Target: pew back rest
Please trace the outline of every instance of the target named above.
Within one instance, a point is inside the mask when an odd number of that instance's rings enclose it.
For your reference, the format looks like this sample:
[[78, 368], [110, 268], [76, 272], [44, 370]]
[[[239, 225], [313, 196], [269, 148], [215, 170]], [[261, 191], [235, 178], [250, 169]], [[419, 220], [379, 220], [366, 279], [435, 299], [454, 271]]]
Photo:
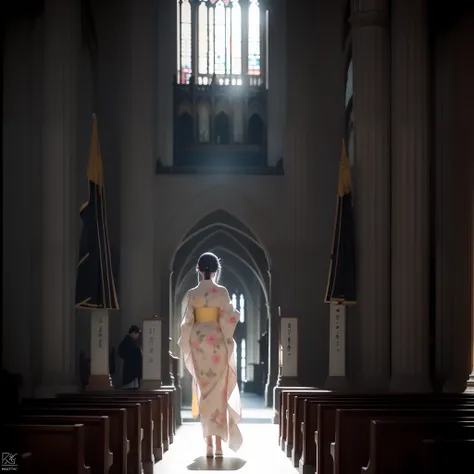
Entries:
[[9, 425], [5, 426], [5, 434], [7, 434], [7, 442], [11, 452], [30, 451], [34, 459], [35, 469], [42, 472], [80, 474], [90, 471], [85, 465], [85, 438], [84, 425], [80, 424], [74, 424], [72, 425]]
[[474, 435], [474, 420], [454, 420], [434, 418], [414, 418], [412, 419], [396, 419], [372, 420], [370, 427], [370, 465], [374, 472], [384, 472], [384, 474], [397, 474], [402, 469], [406, 472], [418, 472], [419, 468], [422, 443], [423, 439], [430, 438], [447, 440], [452, 439], [472, 439]]
[[85, 433], [85, 441], [86, 463], [91, 466], [92, 470], [100, 469], [100, 472], [107, 472], [112, 464], [113, 458], [110, 448], [109, 433], [110, 435], [109, 418], [106, 416], [88, 416], [66, 415], [32, 415], [28, 416], [23, 416], [18, 420], [18, 424], [60, 425], [75, 424], [83, 424]]
[[448, 472], [453, 468], [453, 464], [467, 466], [472, 462], [472, 458], [474, 451], [474, 439], [422, 439], [421, 459], [422, 469], [421, 474], [443, 474]]

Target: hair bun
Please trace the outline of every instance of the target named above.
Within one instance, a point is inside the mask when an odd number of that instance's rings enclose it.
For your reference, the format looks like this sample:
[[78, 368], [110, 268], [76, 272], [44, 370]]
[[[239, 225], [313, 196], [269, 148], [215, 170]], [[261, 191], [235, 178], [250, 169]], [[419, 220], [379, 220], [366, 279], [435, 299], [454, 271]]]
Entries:
[[209, 252], [205, 252], [207, 253], [202, 254], [198, 261], [197, 270], [205, 274], [205, 279], [210, 279], [210, 275], [216, 273], [220, 270], [220, 264], [219, 260], [215, 254]]

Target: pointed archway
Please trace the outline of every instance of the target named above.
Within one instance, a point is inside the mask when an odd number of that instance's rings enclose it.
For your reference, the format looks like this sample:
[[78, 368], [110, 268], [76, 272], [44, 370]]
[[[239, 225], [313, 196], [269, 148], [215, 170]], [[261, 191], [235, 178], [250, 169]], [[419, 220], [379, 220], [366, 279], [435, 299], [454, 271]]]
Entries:
[[[228, 288], [230, 295], [235, 294], [239, 298], [237, 306], [244, 302], [244, 321], [235, 333], [238, 350], [239, 375], [242, 382], [257, 380], [251, 387], [261, 387], [262, 396], [268, 370], [268, 356], [264, 357], [265, 368], [261, 368], [261, 353], [258, 336], [267, 331], [270, 323], [269, 309], [271, 278], [270, 274], [271, 266], [270, 259], [264, 246], [252, 230], [239, 219], [221, 208], [205, 216], [196, 223], [183, 237], [177, 248], [172, 261], [172, 272], [170, 280], [170, 325], [173, 350], [177, 350], [176, 342], [179, 336], [179, 328], [182, 317], [182, 303], [187, 291], [197, 283], [197, 277], [195, 268], [198, 256], [207, 251], [212, 251], [220, 257], [223, 265], [223, 276], [220, 282]], [[262, 352], [268, 354], [268, 346]]]

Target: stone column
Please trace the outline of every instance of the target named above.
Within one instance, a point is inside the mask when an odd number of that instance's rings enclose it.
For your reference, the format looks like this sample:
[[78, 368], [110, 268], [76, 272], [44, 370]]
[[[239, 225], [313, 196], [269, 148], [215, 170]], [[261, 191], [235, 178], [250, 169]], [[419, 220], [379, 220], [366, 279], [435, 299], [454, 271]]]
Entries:
[[286, 49], [286, 21], [285, 14], [286, 0], [272, 0], [271, 4], [268, 24], [267, 37], [268, 38], [267, 49], [269, 56], [266, 68], [269, 74], [266, 76], [267, 94], [267, 162], [268, 166], [275, 166], [279, 160], [283, 158], [284, 154], [284, 143], [286, 119], [286, 101], [281, 99], [286, 95], [286, 55], [281, 53]]
[[409, 391], [418, 392], [431, 390], [429, 375], [429, 331], [430, 223], [429, 194], [430, 182], [430, 168], [428, 142], [429, 116], [429, 49], [427, 0], [414, 0], [410, 2], [392, 2], [392, 228], [392, 331], [391, 344], [392, 366], [391, 389], [395, 391]]
[[35, 67], [42, 54], [38, 47], [38, 38], [41, 38], [41, 28], [32, 28], [30, 21], [17, 21], [4, 37], [3, 50], [3, 148], [3, 222], [12, 224], [3, 226], [3, 279], [2, 284], [3, 294], [1, 322], [2, 340], [2, 367], [13, 373], [21, 374], [23, 379], [23, 393], [27, 396], [31, 396], [33, 377], [36, 368], [34, 364], [35, 347], [32, 342], [37, 329], [39, 279], [37, 273], [38, 235], [40, 228], [37, 224], [37, 207], [32, 204], [38, 203], [38, 190], [41, 191], [38, 181], [34, 179], [41, 167], [37, 152], [40, 143], [41, 127], [40, 107], [36, 98], [41, 95], [41, 70]]
[[[471, 360], [472, 370], [467, 382], [466, 392], [470, 393], [474, 393], [474, 311], [471, 309]], [[471, 235], [471, 239], [474, 239], [474, 198], [474, 194], [472, 195], [471, 212], [471, 222], [472, 228]], [[474, 272], [474, 251], [471, 251], [471, 272]], [[474, 295], [474, 280], [471, 275], [471, 291]], [[472, 240], [471, 245], [474, 250], [474, 240]]]
[[45, 2], [44, 23], [44, 76], [42, 154], [42, 184], [43, 188], [42, 227], [42, 302], [41, 306], [42, 334], [41, 360], [42, 364], [41, 383], [36, 396], [51, 396], [57, 392], [75, 388], [75, 347], [74, 340], [75, 312], [74, 301], [77, 253], [76, 225], [78, 220], [75, 189], [77, 146], [77, 88], [78, 60], [81, 46], [80, 27], [80, 2], [76, 0], [49, 0]]
[[[280, 294], [278, 288], [278, 280], [275, 281], [273, 269], [269, 274], [269, 299], [268, 303], [262, 291], [261, 296], [261, 304], [268, 320], [267, 347], [267, 373], [264, 391], [265, 401], [265, 406], [270, 407], [274, 406], [274, 388], [278, 385], [279, 367], [278, 326], [279, 326], [278, 305], [278, 295]], [[274, 253], [270, 252], [271, 256]]]
[[390, 52], [388, 21], [389, 0], [353, 0], [351, 22], [353, 28], [354, 114], [355, 171], [354, 182], [355, 208], [357, 239], [357, 286], [358, 300], [357, 311], [360, 317], [361, 351], [361, 383], [364, 389], [383, 389], [388, 387], [390, 366], [390, 202]]
[[131, 324], [140, 325], [142, 320], [154, 316], [154, 293], [162, 288], [154, 286], [154, 238], [153, 207], [155, 206], [153, 193], [154, 171], [154, 138], [155, 132], [156, 84], [157, 50], [155, 24], [157, 3], [152, 0], [127, 0], [125, 4], [122, 44], [123, 70], [121, 86], [123, 90], [121, 148], [122, 161], [121, 182], [121, 225], [120, 294], [122, 332], [126, 332]]

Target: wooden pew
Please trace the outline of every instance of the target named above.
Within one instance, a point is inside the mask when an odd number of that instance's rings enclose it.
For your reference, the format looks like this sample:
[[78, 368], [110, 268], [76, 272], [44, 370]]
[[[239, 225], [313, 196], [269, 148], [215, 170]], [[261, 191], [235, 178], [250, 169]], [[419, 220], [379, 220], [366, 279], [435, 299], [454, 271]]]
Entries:
[[474, 451], [474, 439], [447, 440], [445, 439], [425, 439], [422, 441], [421, 456], [421, 463], [422, 469], [419, 474], [445, 474], [451, 472], [454, 464], [467, 466], [472, 462], [472, 458]]
[[[408, 420], [423, 417], [429, 419], [470, 420], [474, 421], [474, 406], [462, 407], [458, 409], [440, 405], [424, 406], [408, 405], [401, 407], [391, 407], [344, 409], [336, 409], [336, 427], [335, 440], [329, 449], [332, 456], [327, 454], [327, 445], [321, 446], [317, 455], [320, 460], [317, 467], [318, 473], [351, 474], [359, 474], [362, 466], [366, 466], [369, 460], [370, 440], [370, 424], [372, 420], [377, 419], [383, 420], [387, 419]], [[329, 434], [322, 442], [318, 430], [317, 443], [328, 443]]]
[[305, 400], [331, 400], [335, 398], [343, 400], [348, 399], [355, 399], [355, 395], [349, 394], [329, 393], [315, 394], [311, 393], [292, 393], [288, 394], [288, 398], [287, 407], [288, 405], [286, 438], [287, 452], [287, 456], [291, 456], [294, 467], [298, 467], [300, 458], [301, 458], [303, 449], [303, 442], [302, 423], [304, 423], [304, 410]]
[[110, 446], [113, 456], [113, 462], [110, 470], [110, 474], [127, 474], [127, 457], [130, 450], [130, 444], [127, 438], [127, 412], [125, 408], [93, 408], [54, 406], [44, 406], [38, 407], [32, 406], [23, 408], [21, 416], [27, 417], [32, 416], [45, 416], [49, 415], [54, 417], [61, 416], [106, 416], [109, 418], [110, 440]]
[[70, 396], [58, 398], [58, 400], [63, 400], [71, 402], [95, 404], [99, 403], [104, 404], [116, 403], [120, 404], [127, 403], [138, 403], [141, 407], [140, 411], [141, 425], [143, 432], [143, 439], [140, 434], [141, 444], [141, 460], [145, 474], [153, 474], [154, 457], [153, 450], [153, 436], [152, 401], [147, 397], [140, 396], [134, 395], [129, 396], [125, 393], [113, 397], [105, 396], [99, 393], [90, 392], [86, 394], [67, 394]]
[[[280, 441], [282, 438], [286, 439], [286, 419], [285, 415], [287, 410], [287, 395], [291, 393], [301, 392], [312, 393], [331, 393], [331, 392], [313, 387], [283, 387], [278, 390], [275, 390], [275, 396], [274, 405], [276, 413], [275, 414], [275, 423], [278, 423], [280, 427]], [[283, 451], [287, 448], [282, 447]], [[281, 441], [280, 444], [281, 447]]]
[[281, 446], [286, 446], [285, 450], [288, 456], [292, 457], [295, 467], [297, 467], [301, 452], [300, 442], [301, 436], [301, 423], [303, 422], [304, 404], [304, 399], [319, 399], [323, 400], [336, 398], [341, 400], [348, 399], [355, 399], [368, 397], [375, 400], [379, 395], [374, 394], [362, 395], [351, 393], [332, 392], [323, 390], [284, 390], [282, 394], [282, 408], [286, 407], [284, 414], [281, 418], [282, 422], [281, 429], [281, 435], [282, 439]]
[[127, 417], [127, 435], [130, 445], [130, 449], [127, 458], [127, 474], [142, 474], [142, 449], [141, 444], [143, 436], [141, 425], [141, 404], [130, 401], [106, 400], [102, 401], [83, 398], [78, 399], [54, 398], [52, 399], [32, 399], [24, 400], [25, 406], [38, 407], [44, 406], [84, 408], [122, 408], [126, 409]]
[[[280, 445], [285, 448], [288, 456], [291, 448], [291, 455], [295, 467], [298, 467], [298, 462], [302, 454], [301, 441], [301, 424], [303, 421], [305, 399], [319, 399], [323, 400], [330, 399], [340, 400], [349, 399], [372, 399], [376, 400], [381, 397], [395, 400], [408, 395], [388, 394], [361, 394], [329, 392], [322, 393], [321, 391], [296, 391], [292, 390], [283, 392], [282, 400], [286, 399], [287, 413], [286, 417], [281, 417], [284, 424], [286, 419], [286, 432], [281, 433], [281, 440]], [[453, 394], [449, 395], [435, 396], [438, 398], [447, 402], [457, 400], [469, 400], [471, 396]], [[424, 394], [419, 395], [415, 394], [409, 396], [416, 400], [421, 400], [426, 398]], [[310, 431], [309, 436], [312, 442], [312, 434]], [[280, 425], [281, 431], [283, 431], [284, 426]]]
[[[371, 394], [357, 396], [349, 394], [339, 395], [334, 394], [330, 396], [324, 396], [320, 398], [313, 398], [305, 399], [303, 421], [301, 425], [302, 437], [301, 457], [299, 463], [299, 469], [300, 473], [316, 472], [321, 473], [320, 469], [326, 470], [325, 466], [333, 464], [330, 454], [330, 444], [335, 438], [335, 409], [340, 408], [352, 408], [363, 407], [367, 408], [386, 407], [402, 407], [409, 403], [415, 406], [424, 406], [436, 400], [447, 400], [439, 402], [451, 405], [455, 399], [435, 398], [429, 395], [410, 395], [402, 395], [388, 394], [384, 396]], [[318, 431], [318, 442], [317, 450], [314, 449], [314, 431]]]
[[[474, 438], [474, 421], [458, 421], [440, 420], [439, 418], [425, 419], [397, 420], [372, 420], [370, 428], [370, 460], [368, 466], [362, 468], [361, 472], [372, 474], [418, 474], [421, 470], [421, 448], [422, 440], [428, 438], [447, 440], [451, 439], [458, 440], [468, 440]], [[455, 468], [453, 459], [453, 467], [447, 472], [458, 472]]]
[[14, 453], [29, 451], [33, 455], [35, 472], [51, 474], [90, 474], [90, 468], [85, 465], [85, 449], [84, 426], [79, 424], [66, 426], [60, 425], [4, 425], [2, 451]]
[[[307, 398], [319, 398], [324, 399], [327, 397], [340, 399], [349, 398], [368, 398], [375, 399], [379, 397], [394, 399], [408, 395], [416, 399], [426, 399], [426, 394], [398, 394], [388, 393], [378, 394], [374, 393], [364, 394], [334, 392], [306, 389], [283, 389], [281, 399], [282, 407], [286, 408], [282, 411], [286, 416], [281, 416], [280, 431], [280, 444], [285, 452], [287, 444], [298, 444], [288, 441], [295, 438], [292, 432], [300, 433], [300, 425], [303, 409], [303, 395]], [[472, 399], [472, 394], [442, 394], [436, 396], [438, 399], [447, 400], [465, 400]], [[296, 397], [300, 398], [300, 404], [297, 404]], [[436, 395], [430, 394], [431, 397]], [[296, 428], [293, 424], [296, 423]]]
[[159, 394], [159, 396], [163, 397], [163, 446], [164, 452], [168, 450], [170, 445], [174, 442], [174, 438], [176, 423], [176, 416], [175, 412], [176, 400], [176, 389], [173, 387], [163, 387], [163, 388], [147, 391], [149, 390], [140, 390], [140, 392], [145, 394], [148, 396], [152, 394]]
[[308, 390], [301, 389], [297, 390], [283, 390], [280, 395], [280, 437], [279, 442], [282, 449], [289, 457], [291, 454], [293, 444], [291, 439], [288, 436], [290, 432], [292, 439], [293, 433], [292, 417], [294, 400], [295, 396], [316, 396], [321, 394], [330, 393], [326, 391], [310, 389]]
[[[105, 397], [114, 398], [120, 397], [123, 393], [127, 397], [145, 397], [152, 400], [152, 412], [154, 428], [154, 436], [153, 441], [154, 455], [157, 461], [162, 459], [163, 452], [166, 452], [173, 440], [172, 433], [172, 403], [172, 394], [170, 390], [158, 389], [156, 390], [122, 390], [98, 392], [94, 392], [95, 395], [101, 395]], [[77, 394], [61, 394], [60, 397], [77, 397]]]
[[90, 468], [92, 474], [108, 474], [109, 470], [113, 463], [113, 455], [110, 451], [109, 438], [109, 418], [106, 416], [97, 416], [53, 415], [32, 415], [30, 416], [24, 415], [15, 424], [36, 425], [66, 425], [83, 424], [85, 428], [85, 462]]
[[[174, 435], [176, 432], [177, 421], [176, 421], [177, 391], [174, 386], [164, 386], [159, 389], [155, 389], [154, 391], [166, 396], [166, 401], [168, 408], [168, 414], [167, 412], [168, 419], [167, 423], [168, 427], [167, 433], [168, 431], [169, 444], [172, 444], [174, 440]], [[141, 392], [150, 393], [150, 391], [140, 390]]]
[[24, 453], [19, 453], [18, 458], [18, 471], [22, 473], [30, 474], [34, 474], [34, 470], [33, 457], [31, 452], [28, 452]]
[[[173, 442], [173, 416], [174, 411], [173, 396], [173, 390], [168, 388], [159, 388], [161, 389], [147, 390], [125, 390], [101, 391], [93, 392], [94, 394], [112, 398], [116, 398], [123, 394], [127, 397], [150, 397], [151, 400], [158, 399], [160, 404], [160, 415], [158, 415], [156, 407], [154, 412], [156, 416], [153, 420], [155, 425], [162, 425], [161, 436], [162, 440], [154, 446], [158, 449], [162, 447], [164, 453], [169, 449], [169, 445]], [[77, 397], [78, 393], [74, 394], [61, 394], [60, 397]], [[155, 453], [155, 457], [159, 454], [159, 459], [163, 458], [161, 453]], [[92, 392], [85, 394], [89, 396]]]

